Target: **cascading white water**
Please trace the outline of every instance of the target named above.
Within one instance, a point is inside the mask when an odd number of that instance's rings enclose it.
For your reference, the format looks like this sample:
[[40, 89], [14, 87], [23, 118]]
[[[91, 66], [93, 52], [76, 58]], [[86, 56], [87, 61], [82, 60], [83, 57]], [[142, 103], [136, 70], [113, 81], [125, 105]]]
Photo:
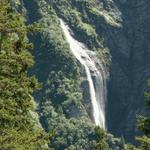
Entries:
[[[85, 46], [85, 45], [78, 41], [74, 39], [70, 33], [70, 30], [68, 26], [60, 19], [61, 25], [62, 28], [67, 40], [70, 45], [70, 48], [72, 52], [79, 62], [85, 67], [86, 77], [88, 81], [89, 87], [90, 96], [93, 109], [93, 118], [96, 125], [101, 127], [101, 128], [105, 129], [105, 108], [106, 90], [106, 86], [104, 76], [105, 71], [104, 70], [102, 65], [98, 60], [97, 58], [96, 58], [97, 60], [92, 60], [92, 56], [94, 59], [96, 56], [94, 52], [89, 51]], [[96, 79], [95, 82], [96, 82], [94, 87], [94, 82], [92, 78], [92, 75], [94, 75]], [[99, 68], [97, 68], [97, 61]]]

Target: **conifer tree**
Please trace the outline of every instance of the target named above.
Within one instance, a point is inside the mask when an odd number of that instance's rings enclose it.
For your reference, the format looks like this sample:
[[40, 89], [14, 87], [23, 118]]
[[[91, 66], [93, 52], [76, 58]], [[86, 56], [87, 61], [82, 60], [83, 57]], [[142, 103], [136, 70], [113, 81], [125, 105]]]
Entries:
[[[138, 129], [142, 131], [144, 134], [144, 136], [142, 137], [136, 137], [136, 140], [140, 142], [141, 144], [141, 149], [144, 150], [150, 150], [150, 117], [148, 116], [138, 116]], [[148, 81], [148, 83], [149, 91], [145, 93], [145, 99], [147, 108], [150, 109], [150, 81]]]
[[[142, 115], [138, 116], [137, 122], [137, 126], [139, 130], [141, 130], [144, 134], [143, 136], [137, 137], [136, 138], [136, 139], [140, 144], [141, 145], [137, 148], [132, 145], [127, 145], [127, 150], [150, 150], [150, 118], [149, 116], [145, 117], [147, 116], [140, 116]], [[145, 97], [146, 103], [147, 108], [150, 109], [150, 81], [148, 81], [148, 83], [149, 91], [145, 93]]]
[[0, 0], [0, 149], [6, 150], [11, 150], [15, 149], [20, 150], [25, 150], [48, 149], [45, 145], [48, 141], [49, 135], [45, 134], [45, 133], [39, 125], [37, 125], [36, 113], [34, 113], [35, 105], [32, 96], [31, 96], [35, 90], [39, 89], [39, 85], [35, 77], [28, 77], [27, 71], [34, 63], [32, 55], [29, 53], [28, 49], [33, 45], [27, 42], [27, 32], [32, 29], [32, 28], [25, 25], [23, 16], [11, 7], [11, 0]]

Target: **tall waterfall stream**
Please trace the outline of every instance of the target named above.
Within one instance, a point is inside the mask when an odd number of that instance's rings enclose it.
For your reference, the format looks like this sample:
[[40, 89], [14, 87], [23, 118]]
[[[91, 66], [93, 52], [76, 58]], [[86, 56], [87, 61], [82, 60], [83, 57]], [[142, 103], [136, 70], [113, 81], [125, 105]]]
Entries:
[[[87, 80], [89, 85], [89, 90], [90, 96], [93, 112], [92, 111], [93, 117], [93, 119], [96, 125], [102, 127], [100, 128], [106, 129], [105, 124], [105, 112], [106, 94], [107, 93], [106, 86], [105, 71], [103, 66], [99, 59], [96, 56], [95, 52], [88, 50], [84, 44], [74, 39], [70, 32], [71, 31], [69, 27], [65, 24], [63, 20], [60, 19], [61, 26], [63, 30], [65, 36], [70, 46], [70, 50], [71, 50], [73, 54], [80, 63], [84, 66]], [[95, 78], [95, 80], [92, 79], [93, 75]]]

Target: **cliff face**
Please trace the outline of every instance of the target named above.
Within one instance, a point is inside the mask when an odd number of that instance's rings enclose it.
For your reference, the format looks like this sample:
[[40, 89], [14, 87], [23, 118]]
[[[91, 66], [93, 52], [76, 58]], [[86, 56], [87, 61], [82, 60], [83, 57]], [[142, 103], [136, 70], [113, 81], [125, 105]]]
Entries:
[[[66, 123], [70, 118], [70, 114], [72, 114], [72, 109], [71, 105], [81, 109], [81, 112], [89, 119], [84, 108], [91, 108], [86, 104], [89, 100], [85, 98], [90, 94], [80, 90], [81, 82], [77, 83], [76, 80], [82, 76], [78, 71], [80, 65], [76, 61], [70, 53], [69, 48], [65, 40], [60, 27], [58, 16], [64, 20], [75, 33], [75, 37], [87, 45], [92, 50], [98, 52], [100, 56], [106, 65], [110, 75], [108, 82], [108, 95], [106, 111], [107, 115], [107, 121], [108, 131], [110, 131], [114, 134], [119, 136], [124, 135], [129, 142], [137, 132], [135, 125], [136, 119], [136, 114], [147, 113], [144, 109], [144, 93], [146, 90], [146, 83], [150, 76], [150, 20], [150, 0], [100, 0], [63, 0], [65, 1], [57, 0], [33, 0], [31, 4], [28, 0], [23, 0], [28, 13], [29, 21], [30, 22], [38, 21], [44, 25], [44, 31], [33, 39], [36, 50], [32, 50], [36, 60], [36, 65], [31, 72], [37, 75], [40, 81], [43, 83], [44, 87], [40, 93], [36, 95], [37, 99], [46, 99], [45, 102], [50, 101], [50, 106], [55, 107], [48, 112], [56, 113], [53, 120], [50, 118], [52, 120], [49, 124], [50, 128], [54, 119], [54, 124], [58, 124], [57, 117], [61, 118], [62, 113], [67, 118]], [[88, 88], [86, 83], [82, 82], [82, 88]], [[74, 93], [73, 98], [70, 97], [70, 93]], [[85, 99], [84, 101], [82, 98], [82, 94]], [[69, 94], [67, 96], [66, 92], [67, 90]], [[54, 83], [57, 79], [58, 83]], [[47, 106], [47, 110], [51, 107]]]
[[136, 134], [136, 125], [135, 127], [136, 114], [141, 114], [145, 113], [144, 108], [144, 93], [146, 90], [146, 83], [150, 75], [150, 27], [149, 29], [150, 23], [150, 1], [146, 0], [139, 1], [137, 0], [128, 1], [126, 0], [115, 0], [114, 3], [119, 10], [121, 14], [122, 22], [122, 27], [118, 29], [110, 28], [106, 29], [105, 41], [108, 45], [112, 58], [112, 62], [110, 68], [110, 79], [108, 87], [109, 88], [108, 97], [108, 126], [109, 130], [118, 135], [123, 135], [129, 140], [132, 138], [133, 134]]

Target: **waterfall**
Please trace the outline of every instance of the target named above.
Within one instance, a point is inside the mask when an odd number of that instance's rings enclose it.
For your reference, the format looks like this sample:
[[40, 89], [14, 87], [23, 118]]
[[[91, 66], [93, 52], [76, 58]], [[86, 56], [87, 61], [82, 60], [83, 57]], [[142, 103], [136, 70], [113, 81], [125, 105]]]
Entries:
[[[105, 106], [106, 94], [106, 90], [105, 73], [103, 66], [100, 62], [96, 56], [95, 52], [88, 50], [84, 44], [74, 39], [70, 32], [71, 31], [68, 26], [64, 23], [64, 21], [60, 19], [61, 26], [63, 30], [65, 36], [70, 46], [70, 50], [71, 50], [73, 54], [80, 63], [84, 66], [87, 80], [89, 85], [89, 90], [91, 102], [93, 110], [93, 118], [96, 125], [101, 127], [101, 128], [105, 129]], [[93, 75], [95, 78], [95, 83], [94, 80], [92, 78]]]

